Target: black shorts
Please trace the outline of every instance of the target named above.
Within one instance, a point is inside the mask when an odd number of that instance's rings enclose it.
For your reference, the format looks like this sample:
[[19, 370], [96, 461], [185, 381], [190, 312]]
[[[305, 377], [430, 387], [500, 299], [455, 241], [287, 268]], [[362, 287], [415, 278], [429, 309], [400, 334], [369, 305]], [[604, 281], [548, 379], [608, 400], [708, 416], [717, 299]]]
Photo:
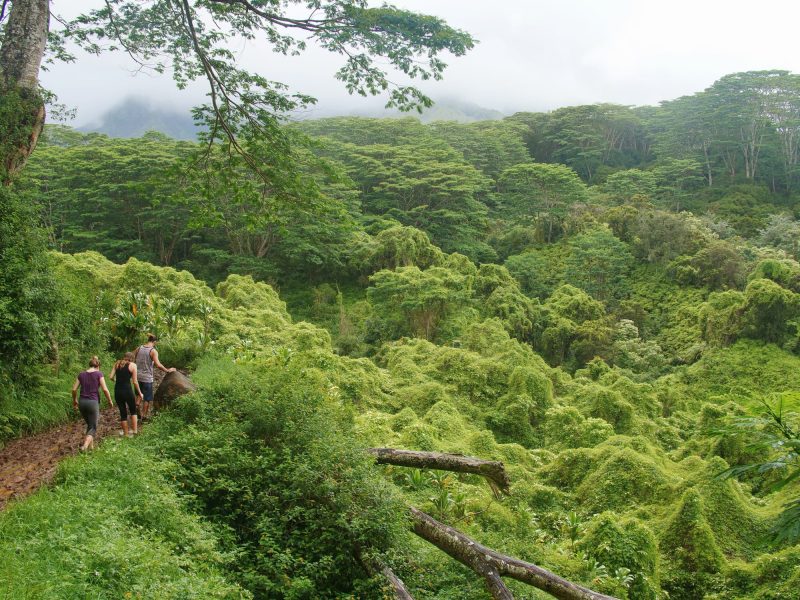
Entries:
[[153, 399], [153, 382], [143, 382], [139, 381], [139, 386], [142, 393], [144, 402], [151, 402]]

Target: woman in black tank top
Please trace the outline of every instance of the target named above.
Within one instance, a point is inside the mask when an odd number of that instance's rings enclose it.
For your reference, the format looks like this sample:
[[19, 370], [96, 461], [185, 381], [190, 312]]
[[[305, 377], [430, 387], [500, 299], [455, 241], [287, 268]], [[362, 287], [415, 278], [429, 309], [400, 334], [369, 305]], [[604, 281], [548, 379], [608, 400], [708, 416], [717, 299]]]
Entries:
[[[136, 410], [141, 393], [137, 379], [137, 367], [134, 361], [134, 354], [130, 352], [116, 362], [110, 375], [111, 380], [115, 380], [115, 399], [120, 412], [121, 435], [131, 436], [138, 433], [138, 422]], [[131, 386], [132, 382], [136, 389], [136, 397]]]

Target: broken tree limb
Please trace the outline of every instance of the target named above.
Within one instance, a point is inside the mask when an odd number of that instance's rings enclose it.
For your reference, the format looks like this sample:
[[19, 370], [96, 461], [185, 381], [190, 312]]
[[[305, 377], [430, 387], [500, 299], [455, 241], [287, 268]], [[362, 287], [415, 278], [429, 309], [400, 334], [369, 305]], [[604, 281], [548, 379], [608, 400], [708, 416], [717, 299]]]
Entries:
[[510, 479], [501, 461], [490, 461], [462, 455], [432, 452], [401, 450], [389, 448], [372, 448], [367, 451], [376, 457], [377, 464], [388, 464], [416, 468], [422, 468], [443, 470], [481, 475], [487, 479], [493, 487], [507, 494], [509, 493]]
[[381, 560], [374, 557], [369, 557], [359, 556], [360, 561], [370, 574], [375, 575], [379, 575], [386, 579], [391, 586], [394, 596], [396, 600], [413, 600], [413, 598], [400, 578], [394, 573], [392, 569]]
[[[598, 593], [568, 581], [534, 564], [501, 554], [478, 543], [454, 528], [444, 525], [418, 509], [410, 507], [414, 534], [433, 544], [452, 557], [475, 571], [489, 581], [485, 574], [487, 565], [495, 570], [499, 576], [507, 576], [542, 590], [561, 600], [615, 600], [613, 597]], [[502, 599], [512, 596], [494, 596]]]
[[383, 576], [390, 582], [392, 589], [397, 600], [413, 600], [413, 598], [408, 591], [404, 584], [387, 565], [383, 565], [380, 571]]
[[486, 586], [493, 600], [514, 600], [513, 595], [502, 580], [496, 569], [487, 563], [483, 565], [484, 572], [483, 575]]

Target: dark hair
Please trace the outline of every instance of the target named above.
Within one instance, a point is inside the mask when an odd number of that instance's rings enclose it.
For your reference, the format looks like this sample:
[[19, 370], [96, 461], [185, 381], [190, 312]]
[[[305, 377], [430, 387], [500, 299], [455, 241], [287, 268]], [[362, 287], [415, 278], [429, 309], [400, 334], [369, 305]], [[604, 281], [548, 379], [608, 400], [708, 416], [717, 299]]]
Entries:
[[100, 360], [99, 360], [98, 356], [94, 355], [90, 360], [89, 363], [89, 367], [92, 368], [99, 368], [100, 364]]
[[152, 334], [148, 334], [148, 342], [154, 342], [158, 341], [158, 339], [156, 335], [151, 333]]

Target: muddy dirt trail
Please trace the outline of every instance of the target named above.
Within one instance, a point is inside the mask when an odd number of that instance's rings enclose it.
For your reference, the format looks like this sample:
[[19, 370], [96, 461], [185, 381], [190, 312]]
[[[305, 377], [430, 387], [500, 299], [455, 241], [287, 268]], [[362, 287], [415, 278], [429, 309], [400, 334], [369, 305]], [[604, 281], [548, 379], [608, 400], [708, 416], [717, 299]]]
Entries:
[[[50, 482], [55, 474], [59, 463], [63, 458], [79, 453], [79, 445], [84, 438], [85, 424], [83, 420], [79, 419], [43, 432], [10, 441], [0, 449], [0, 512], [12, 498], [21, 498], [35, 491], [42, 485]], [[95, 440], [95, 445], [105, 437], [120, 435], [119, 412], [116, 406], [109, 409], [104, 397]], [[156, 378], [156, 387], [162, 378], [159, 371]], [[146, 420], [143, 427], [147, 427]]]
[[[86, 426], [84, 422], [80, 420], [34, 435], [13, 440], [0, 450], [0, 510], [4, 509], [10, 499], [24, 496], [31, 493], [53, 478], [59, 462], [64, 458], [78, 453], [79, 442], [82, 442]], [[119, 428], [119, 413], [116, 407], [102, 409], [96, 441], [110, 435], [118, 435]]]

